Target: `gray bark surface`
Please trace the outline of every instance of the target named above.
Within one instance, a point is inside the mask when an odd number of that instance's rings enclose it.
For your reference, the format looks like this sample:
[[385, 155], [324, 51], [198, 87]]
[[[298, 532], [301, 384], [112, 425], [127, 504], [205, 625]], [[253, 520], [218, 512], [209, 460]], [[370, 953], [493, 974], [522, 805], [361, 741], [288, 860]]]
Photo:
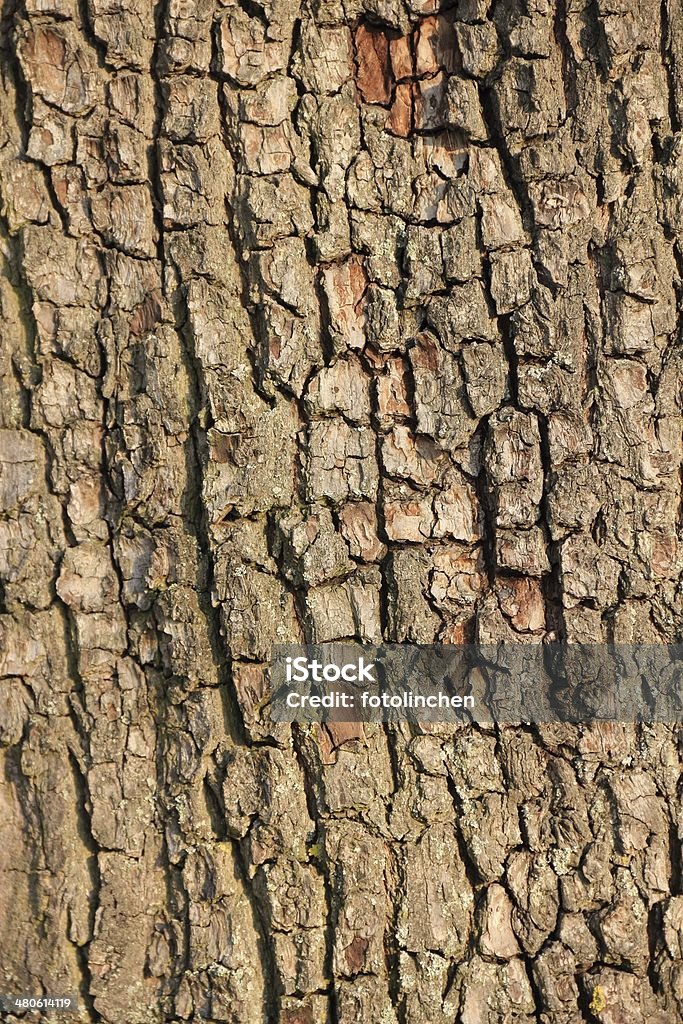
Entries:
[[295, 0], [7, 0], [0, 25], [0, 747], [0, 993], [79, 993], [81, 1015], [48, 1019], [125, 1024], [208, 1021], [235, 1024], [668, 1024], [683, 1020], [683, 897], [681, 889], [680, 734], [666, 725], [496, 727], [291, 726], [269, 721], [264, 674], [273, 642], [345, 638], [420, 642], [675, 641], [682, 635], [680, 327], [683, 262], [683, 14], [678, 0], [319, 0], [307, 6]]

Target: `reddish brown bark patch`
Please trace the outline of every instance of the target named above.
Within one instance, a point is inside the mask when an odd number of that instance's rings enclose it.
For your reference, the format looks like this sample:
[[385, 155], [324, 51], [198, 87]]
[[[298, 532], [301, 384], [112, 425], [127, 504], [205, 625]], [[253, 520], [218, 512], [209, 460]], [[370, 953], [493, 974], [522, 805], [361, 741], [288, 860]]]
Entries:
[[365, 959], [369, 944], [369, 940], [357, 934], [345, 951], [347, 963], [351, 973], [357, 973], [361, 971], [365, 963]]
[[423, 333], [417, 337], [411, 357], [413, 365], [426, 370], [437, 371], [439, 367], [438, 348], [434, 339], [429, 334]]
[[24, 57], [28, 63], [42, 70], [43, 74], [48, 74], [48, 68], [63, 70], [66, 63], [66, 42], [60, 34], [49, 28], [37, 28], [27, 35], [24, 47]]
[[392, 82], [388, 36], [380, 30], [361, 24], [355, 34], [355, 44], [358, 69], [357, 76], [357, 84], [364, 102], [375, 104], [386, 104], [391, 100]]
[[388, 129], [398, 137], [407, 137], [412, 129], [412, 86], [409, 82], [397, 85], [395, 97], [387, 124]]
[[321, 753], [322, 764], [334, 764], [337, 760], [337, 751], [343, 744], [364, 738], [363, 724], [358, 722], [341, 722], [329, 721], [316, 727], [317, 735]]
[[131, 319], [130, 326], [130, 333], [132, 337], [137, 338], [141, 337], [150, 331], [159, 321], [161, 317], [161, 306], [159, 293], [155, 291], [148, 295], [144, 301], [135, 310]]
[[394, 78], [398, 81], [412, 77], [414, 73], [413, 60], [413, 56], [411, 48], [411, 36], [402, 36], [390, 40], [389, 45], [392, 70]]
[[506, 580], [501, 584], [499, 601], [502, 611], [510, 620], [517, 630], [525, 632], [537, 632], [545, 628], [545, 605], [541, 585], [539, 581], [526, 578], [511, 578]]
[[435, 17], [428, 17], [421, 21], [416, 31], [416, 72], [418, 76], [435, 74], [440, 70], [454, 72], [458, 70], [457, 47], [453, 23], [450, 17], [442, 14]]

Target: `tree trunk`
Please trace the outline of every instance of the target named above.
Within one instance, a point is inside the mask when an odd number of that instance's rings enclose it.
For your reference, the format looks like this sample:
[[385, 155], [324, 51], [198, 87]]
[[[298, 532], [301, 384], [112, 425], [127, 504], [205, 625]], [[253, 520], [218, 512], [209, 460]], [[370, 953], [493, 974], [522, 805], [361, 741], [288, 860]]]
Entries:
[[161, 0], [8, 0], [1, 25], [0, 172], [4, 272], [0, 287], [0, 735], [4, 766], [0, 823], [0, 994], [79, 996], [79, 1015], [52, 1013], [49, 1020], [139, 1024], [204, 1020], [237, 1024], [495, 1024], [509, 1022], [634, 1024], [683, 1020], [683, 918], [678, 731], [671, 726], [328, 727], [271, 723], [264, 674], [274, 642], [307, 640], [675, 642], [681, 633], [679, 320], [683, 263], [683, 17], [679, 0], [316, 0]]

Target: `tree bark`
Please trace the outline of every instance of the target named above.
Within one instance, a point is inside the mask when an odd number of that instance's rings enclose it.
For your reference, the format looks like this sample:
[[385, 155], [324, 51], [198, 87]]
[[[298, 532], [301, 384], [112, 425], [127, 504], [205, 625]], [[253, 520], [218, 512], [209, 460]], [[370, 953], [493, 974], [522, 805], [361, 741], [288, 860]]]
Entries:
[[0, 156], [2, 275], [0, 282], [0, 741], [4, 768], [0, 792], [0, 993], [79, 994], [80, 1012], [48, 1019], [126, 1024], [204, 1020], [237, 1024], [496, 1024], [502, 1022], [670, 1024], [683, 1018], [683, 898], [681, 894], [680, 737], [675, 726], [307, 727], [271, 723], [264, 675], [274, 642], [351, 638], [371, 642], [674, 642], [681, 636], [680, 332], [683, 210], [683, 15], [678, 0], [458, 0], [195, 0], [136, 0], [8, 0], [1, 25]]

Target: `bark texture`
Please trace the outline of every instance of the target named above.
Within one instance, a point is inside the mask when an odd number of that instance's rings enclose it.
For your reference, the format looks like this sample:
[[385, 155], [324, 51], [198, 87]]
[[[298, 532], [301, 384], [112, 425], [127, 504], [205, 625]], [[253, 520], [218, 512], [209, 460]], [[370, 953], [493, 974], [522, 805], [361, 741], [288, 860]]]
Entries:
[[205, 1020], [233, 1024], [669, 1024], [683, 1019], [683, 942], [679, 735], [667, 726], [436, 728], [271, 725], [263, 675], [273, 642], [351, 637], [371, 641], [676, 641], [682, 632], [680, 335], [683, 211], [683, 15], [679, 0], [318, 0], [7, 0], [1, 20], [0, 163], [2, 279], [0, 283], [0, 873], [0, 991], [80, 993], [82, 1022], [148, 1024]]

